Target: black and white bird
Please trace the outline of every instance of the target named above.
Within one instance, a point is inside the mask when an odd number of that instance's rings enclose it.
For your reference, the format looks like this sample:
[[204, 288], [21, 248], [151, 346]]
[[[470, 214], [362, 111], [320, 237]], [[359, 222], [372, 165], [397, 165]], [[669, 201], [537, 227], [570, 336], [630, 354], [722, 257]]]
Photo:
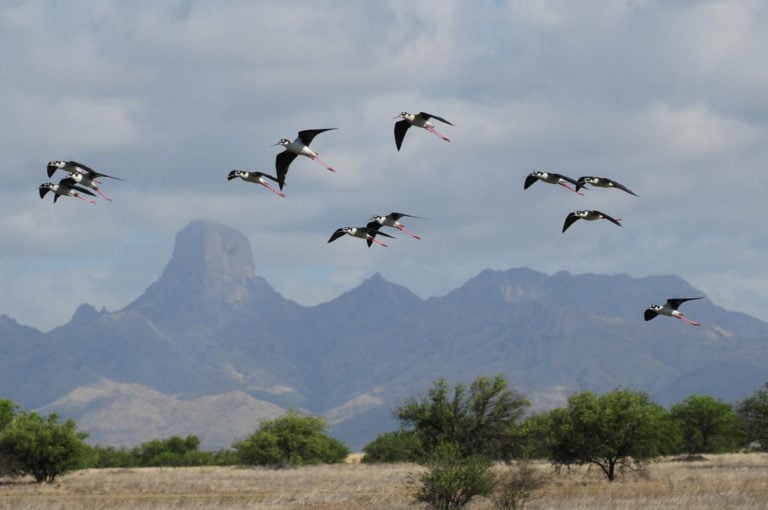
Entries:
[[386, 216], [382, 215], [376, 215], [371, 218], [372, 220], [380, 225], [399, 229], [417, 240], [422, 238], [418, 235], [413, 233], [406, 229], [404, 225], [399, 220], [404, 217], [423, 219], [417, 216], [396, 212], [392, 212]]
[[577, 186], [578, 182], [571, 178], [557, 173], [541, 171], [534, 171], [527, 176], [524, 183], [524, 189], [528, 189], [533, 184], [539, 180], [551, 184], [558, 184], [580, 195], [584, 194], [568, 185], [567, 183]]
[[702, 297], [695, 297], [693, 298], [669, 298], [665, 304], [660, 306], [655, 304], [646, 309], [644, 313], [645, 322], [653, 319], [658, 315], [663, 315], [677, 318], [691, 325], [698, 326], [701, 324], [691, 320], [684, 316], [682, 312], [678, 311], [679, 306], [683, 303], [687, 301], [702, 299]]
[[390, 238], [394, 238], [394, 236], [379, 231], [380, 224], [376, 222], [370, 222], [364, 227], [346, 227], [338, 228], [331, 236], [327, 242], [330, 243], [344, 235], [348, 235], [366, 240], [368, 247], [372, 246], [372, 243], [376, 243], [384, 247], [388, 247], [386, 244], [374, 238], [378, 235]]
[[278, 183], [281, 191], [285, 183], [285, 179], [289, 166], [298, 155], [306, 156], [322, 165], [331, 172], [336, 171], [318, 157], [318, 153], [308, 147], [315, 136], [323, 132], [336, 129], [337, 128], [326, 128], [324, 129], [313, 129], [300, 131], [296, 139], [292, 141], [283, 138], [272, 146], [282, 145], [286, 150], [276, 155], [276, 170]]
[[49, 162], [47, 166], [47, 173], [50, 178], [58, 169], [67, 172], [70, 178], [74, 180], [76, 184], [92, 189], [108, 201], [113, 200], [100, 190], [102, 182], [98, 179], [104, 177], [122, 181], [123, 179], [95, 171], [95, 170], [81, 163], [73, 161], [65, 161], [55, 160]]
[[633, 195], [638, 197], [638, 195], [623, 185], [611, 179], [603, 177], [585, 176], [581, 176], [577, 181], [576, 189], [577, 191], [588, 184], [593, 186], [605, 188], [613, 188], [621, 190]]
[[227, 179], [231, 181], [234, 179], [239, 178], [245, 181], [262, 185], [274, 193], [282, 197], [286, 197], [284, 193], [272, 187], [269, 183], [267, 179], [271, 180], [274, 182], [278, 182], [277, 178], [262, 172], [239, 170], [233, 170], [229, 172]]
[[95, 205], [95, 201], [84, 197], [80, 194], [85, 194], [93, 196], [96, 195], [86, 188], [79, 186], [75, 180], [69, 177], [59, 180], [59, 184], [55, 184], [51, 182], [44, 183], [39, 186], [39, 194], [41, 199], [45, 197], [48, 192], [54, 192], [54, 204], [60, 196], [67, 196], [79, 199]]
[[394, 133], [397, 150], [399, 151], [407, 131], [412, 126], [423, 128], [446, 141], [450, 141], [446, 136], [438, 132], [429, 120], [434, 119], [452, 126], [454, 125], [446, 119], [425, 112], [421, 112], [417, 114], [412, 114], [407, 112], [403, 112], [393, 118], [397, 119], [400, 118], [401, 120], [395, 123], [394, 129]]
[[607, 220], [619, 226], [622, 226], [620, 222], [622, 218], [614, 218], [606, 214], [596, 210], [579, 210], [568, 214], [564, 222], [562, 230], [563, 233], [575, 222], [580, 219], [591, 221], [602, 219]]

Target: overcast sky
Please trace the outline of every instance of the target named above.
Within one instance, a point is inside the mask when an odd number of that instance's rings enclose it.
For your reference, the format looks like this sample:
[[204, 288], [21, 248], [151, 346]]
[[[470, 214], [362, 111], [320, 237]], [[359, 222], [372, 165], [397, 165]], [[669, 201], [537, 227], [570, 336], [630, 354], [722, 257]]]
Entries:
[[[244, 232], [252, 244], [257, 273], [287, 298], [309, 305], [332, 299], [377, 272], [423, 297], [445, 294], [487, 268], [502, 270], [522, 266], [545, 272], [646, 275], [675, 274], [687, 280], [720, 306], [768, 319], [768, 203], [768, 6], [763, 1], [453, 1], [270, 1], [24, 2], [0, 1], [0, 150], [4, 183], [0, 204], [0, 313], [43, 330], [65, 323], [82, 302], [113, 311], [125, 307], [157, 279], [170, 257], [175, 234], [197, 217], [219, 222]], [[254, 184], [225, 179], [234, 168], [274, 173], [275, 143], [306, 128], [339, 128], [316, 137], [311, 146], [338, 171], [332, 174], [305, 157], [292, 163], [283, 199]], [[37, 187], [47, 179], [44, 165], [53, 159], [76, 160], [126, 181], [105, 181], [102, 189], [114, 199], [91, 205], [74, 199], [40, 200]], [[405, 223], [422, 241], [399, 233], [386, 249], [348, 237], [325, 243], [336, 227], [364, 225], [372, 215], [395, 211], [423, 216]], [[559, 186], [538, 183], [523, 191], [524, 176], [537, 168], [571, 176], [594, 175], [615, 178], [640, 196], [596, 188], [580, 197]], [[436, 127], [452, 140], [449, 144], [421, 129], [410, 129], [400, 152], [394, 148], [393, 117], [402, 111], [433, 113], [455, 123]], [[623, 229], [608, 222], [578, 222], [562, 235], [564, 216], [577, 209], [597, 209], [622, 219]]]

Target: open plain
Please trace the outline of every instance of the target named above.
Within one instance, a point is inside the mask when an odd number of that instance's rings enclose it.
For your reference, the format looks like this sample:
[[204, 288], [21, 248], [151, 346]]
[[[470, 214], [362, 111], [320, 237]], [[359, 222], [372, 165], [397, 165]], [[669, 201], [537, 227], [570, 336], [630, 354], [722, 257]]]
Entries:
[[[81, 510], [114, 509], [150, 510], [163, 509], [286, 509], [299, 508], [325, 510], [356, 509], [410, 509], [419, 507], [412, 499], [413, 490], [406, 481], [423, 468], [413, 464], [348, 464], [285, 469], [221, 467], [108, 469], [77, 471], [61, 477], [52, 484], [37, 484], [28, 479], [0, 479], [0, 510], [76, 509]], [[768, 454], [740, 454], [711, 455], [700, 461], [684, 462], [669, 459], [649, 465], [646, 475], [626, 473], [610, 484], [597, 469], [580, 468], [556, 472], [548, 463], [536, 462], [533, 467], [544, 482], [531, 496], [525, 507], [529, 509], [697, 509], [764, 509], [768, 500]], [[470, 504], [469, 509], [496, 509], [493, 499], [479, 498]], [[509, 469], [498, 465], [499, 470]]]

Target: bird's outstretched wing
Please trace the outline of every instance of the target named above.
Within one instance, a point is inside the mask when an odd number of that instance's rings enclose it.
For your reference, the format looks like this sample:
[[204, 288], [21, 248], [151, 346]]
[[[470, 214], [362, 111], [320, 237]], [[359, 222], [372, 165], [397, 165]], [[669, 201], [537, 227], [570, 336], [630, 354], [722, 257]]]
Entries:
[[576, 186], [578, 185], [578, 181], [570, 177], [561, 174], [553, 173], [548, 174], [558, 178], [566, 181]]
[[323, 129], [312, 129], [299, 131], [298, 137], [307, 147], [311, 143], [315, 136], [323, 132], [336, 129], [338, 128], [325, 128]]
[[645, 321], [648, 321], [654, 319], [658, 314], [657, 312], [649, 308], [644, 311], [644, 317]]
[[297, 157], [297, 154], [286, 150], [277, 154], [276, 159], [276, 163], [277, 181], [281, 190], [285, 183], [285, 179], [289, 166], [293, 160]]
[[528, 189], [534, 183], [540, 179], [535, 175], [531, 173], [526, 177], [524, 185], [524, 189]]
[[632, 195], [637, 196], [639, 196], [638, 195], [625, 186], [615, 181], [608, 179], [607, 180], [611, 186], [626, 192]]
[[266, 178], [278, 183], [279, 185], [279, 180], [275, 177], [271, 175], [265, 173], [259, 172], [260, 175]]
[[602, 218], [607, 220], [621, 227], [622, 226], [618, 219], [612, 217], [600, 211], [595, 210], [594, 212], [598, 213]]
[[394, 238], [394, 237], [380, 230], [381, 224], [375, 221], [371, 221], [366, 225], [365, 230], [369, 237], [366, 240], [368, 247], [369, 247], [373, 244], [372, 238], [376, 237], [376, 235], [379, 235], [390, 238]]
[[419, 116], [423, 117], [425, 120], [434, 119], [452, 126], [454, 125], [449, 121], [445, 119], [438, 116], [434, 115], [424, 112], [419, 112]]
[[394, 128], [394, 133], [396, 145], [398, 152], [401, 148], [402, 143], [407, 130], [412, 126], [407, 120], [403, 119], [395, 123]]
[[388, 216], [389, 217], [396, 221], [403, 217], [409, 217], [419, 219], [426, 219], [424, 218], [404, 213], [395, 212], [391, 212]]
[[580, 219], [579, 215], [578, 217], [574, 212], [570, 212], [567, 216], [564, 222], [562, 230], [563, 233], [576, 221]]
[[331, 236], [327, 242], [328, 243], [330, 243], [341, 237], [346, 234], [346, 233], [343, 228], [338, 228]]
[[666, 301], [669, 305], [669, 306], [676, 310], [677, 310], [679, 306], [683, 303], [687, 301], [694, 300], [702, 299], [704, 297], [696, 297], [694, 298], [670, 298]]

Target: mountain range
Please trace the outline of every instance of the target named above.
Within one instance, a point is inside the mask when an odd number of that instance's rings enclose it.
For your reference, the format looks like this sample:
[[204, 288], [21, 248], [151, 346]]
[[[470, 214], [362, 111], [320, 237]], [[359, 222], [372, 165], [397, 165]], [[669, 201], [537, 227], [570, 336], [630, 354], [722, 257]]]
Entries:
[[663, 316], [645, 323], [642, 310], [668, 298], [705, 296], [677, 276], [575, 275], [565, 272], [549, 275], [522, 267], [503, 271], [486, 270], [444, 296], [423, 299], [377, 274], [331, 301], [307, 307], [281, 297], [255, 270], [250, 243], [240, 232], [219, 223], [196, 220], [177, 233], [173, 254], [158, 280], [126, 308], [111, 313], [83, 303], [68, 323], [45, 333], [0, 315], [0, 395], [26, 408], [73, 418], [94, 444], [125, 446], [172, 435], [198, 434], [205, 449], [223, 448], [256, 430], [260, 419], [277, 417], [291, 407], [326, 417], [332, 434], [356, 451], [381, 433], [398, 428], [392, 412], [407, 397], [425, 393], [435, 379], [467, 383], [479, 375], [504, 374], [511, 387], [527, 396], [537, 410], [562, 405], [570, 392], [585, 389], [602, 393], [620, 386], [647, 392], [665, 406], [696, 392], [734, 402], [768, 381], [768, 323], [745, 314], [722, 309], [706, 298], [684, 304], [686, 314], [703, 324], [697, 328]]

